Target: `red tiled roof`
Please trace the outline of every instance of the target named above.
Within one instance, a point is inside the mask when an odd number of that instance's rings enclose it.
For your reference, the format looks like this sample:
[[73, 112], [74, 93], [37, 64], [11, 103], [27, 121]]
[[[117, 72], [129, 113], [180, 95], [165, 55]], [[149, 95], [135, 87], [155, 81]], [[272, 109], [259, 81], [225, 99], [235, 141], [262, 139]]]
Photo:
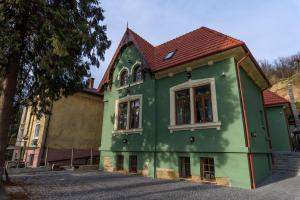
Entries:
[[[123, 37], [118, 47], [98, 88], [99, 90], [106, 83], [108, 83], [110, 74], [115, 60], [117, 57], [121, 48], [126, 42], [124, 42], [126, 38], [129, 38], [136, 46], [144, 57], [150, 68], [154, 72], [155, 72], [169, 68], [191, 61], [233, 48], [238, 46], [242, 46], [247, 49], [246, 45], [241, 41], [213, 30], [206, 27], [202, 27], [200, 28], [188, 33], [162, 44], [155, 47], [141, 37], [133, 31], [128, 28]], [[171, 59], [163, 60], [167, 53], [172, 51], [176, 51], [175, 55]]]
[[134, 43], [138, 44], [138, 47], [141, 52], [145, 58], [151, 69], [152, 68], [154, 67], [154, 60], [155, 56], [154, 53], [155, 47], [151, 44], [145, 40], [136, 33], [130, 29], [128, 29], [131, 35], [133, 36], [132, 39], [134, 42]]
[[280, 96], [273, 92], [269, 90], [265, 90], [264, 92], [263, 90], [264, 105], [267, 106], [271, 106], [276, 105], [285, 104], [289, 103], [289, 101]]
[[[155, 65], [153, 71], [157, 71], [171, 67], [177, 65], [203, 57], [222, 51], [245, 44], [243, 42], [223, 34], [205, 27], [200, 28], [195, 30], [165, 43], [155, 47]], [[176, 50], [176, 52], [172, 59], [166, 60], [164, 62], [164, 58], [167, 53]]]

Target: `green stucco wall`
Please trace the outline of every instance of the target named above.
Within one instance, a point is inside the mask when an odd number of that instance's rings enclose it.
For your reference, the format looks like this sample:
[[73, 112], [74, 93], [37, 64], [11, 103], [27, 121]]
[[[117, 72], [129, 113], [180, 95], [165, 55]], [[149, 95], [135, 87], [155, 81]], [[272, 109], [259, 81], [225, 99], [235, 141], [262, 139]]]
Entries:
[[262, 98], [261, 90], [257, 86], [250, 78], [242, 68], [241, 71], [241, 80], [242, 82], [245, 101], [246, 111], [247, 115], [250, 139], [250, 143], [253, 161], [255, 180], [256, 185], [258, 185], [263, 181], [265, 177], [269, 176], [271, 172], [271, 166], [269, 165], [270, 151], [265, 114]]
[[[191, 131], [177, 131], [171, 134], [168, 129], [168, 125], [170, 125], [170, 95], [169, 88], [188, 81], [186, 73], [181, 73], [174, 76], [157, 80], [156, 86], [157, 106], [157, 127], [158, 137], [157, 150], [164, 151], [182, 151], [221, 152], [247, 152], [247, 148], [245, 148], [245, 138], [244, 136], [242, 116], [239, 97], [239, 93], [234, 63], [234, 59], [229, 59], [216, 63], [212, 66], [203, 66], [192, 71], [192, 80], [208, 78], [215, 78], [217, 101], [217, 105], [219, 120], [222, 123], [220, 131], [214, 128]], [[190, 135], [195, 137], [195, 143], [190, 144], [189, 139]], [[221, 76], [224, 71], [225, 76]]]
[[[145, 75], [143, 83], [129, 87], [129, 92], [124, 89], [119, 90], [119, 84], [118, 75], [124, 66], [130, 69], [134, 65], [136, 61], [142, 61], [141, 57], [137, 49], [132, 44], [122, 50], [122, 53], [117, 62], [112, 76], [113, 82], [112, 87], [104, 92], [104, 112], [102, 132], [102, 137], [100, 149], [101, 154], [100, 163], [100, 169], [104, 164], [103, 158], [109, 158], [112, 162], [112, 167], [115, 167], [115, 159], [118, 154], [124, 155], [124, 168], [128, 170], [129, 162], [128, 164], [129, 155], [138, 155], [138, 169], [142, 170], [146, 164], [149, 169], [148, 177], [154, 177], [154, 156], [155, 122], [155, 79], [148, 74]], [[136, 95], [134, 94], [143, 95], [142, 116], [142, 122], [143, 134], [125, 134], [113, 135], [112, 133], [114, 124], [115, 106], [116, 100], [129, 95]], [[129, 141], [125, 144], [122, 142], [125, 138]], [[130, 79], [130, 80], [132, 84], [132, 79]]]
[[[104, 169], [104, 166], [110, 166], [112, 170], [116, 164], [116, 156], [120, 154], [124, 155], [124, 168], [128, 169], [128, 163], [129, 155], [138, 155], [138, 167], [141, 171], [148, 167], [148, 176], [153, 177], [157, 174], [157, 169], [168, 169], [173, 171], [178, 174], [178, 164], [180, 156], [189, 156], [191, 160], [191, 168], [192, 176], [200, 176], [200, 157], [214, 157], [216, 177], [225, 177], [229, 179], [232, 186], [244, 188], [251, 188], [251, 182], [249, 165], [248, 160], [248, 149], [246, 145], [243, 120], [234, 58], [228, 58], [222, 61], [214, 63], [212, 66], [204, 66], [193, 69], [191, 80], [210, 78], [214, 78], [216, 85], [217, 105], [219, 121], [222, 123], [219, 131], [215, 128], [171, 132], [167, 129], [170, 124], [170, 88], [174, 86], [189, 81], [185, 72], [176, 74], [172, 77], [168, 77], [156, 79], [147, 72], [143, 83], [138, 85], [130, 86], [129, 91], [124, 89], [118, 89], [119, 83], [117, 77], [121, 69], [125, 66], [129, 68], [138, 60], [142, 60], [138, 51], [132, 44], [123, 49], [121, 55], [118, 59], [112, 77], [112, 87], [104, 91], [104, 111], [101, 146], [100, 169]], [[127, 95], [128, 94], [132, 95], [136, 94], [143, 95], [143, 118], [142, 122], [143, 134], [123, 134], [113, 136], [112, 131], [113, 131], [115, 108], [115, 101]], [[254, 97], [254, 104], [249, 102], [246, 109], [250, 109], [256, 104], [262, 106], [262, 101], [260, 92], [248, 77], [244, 74], [243, 80], [246, 84], [250, 84], [246, 99]], [[261, 134], [266, 134], [265, 130], [261, 130], [261, 126], [257, 127], [257, 112], [261, 107], [249, 111], [251, 130], [255, 130]], [[267, 152], [267, 148], [265, 145], [266, 141], [264, 137], [260, 136], [255, 141], [251, 141], [257, 151]], [[257, 171], [257, 175], [262, 178], [261, 171], [264, 173], [265, 169]], [[195, 143], [191, 143], [189, 139], [192, 135], [195, 139]], [[128, 143], [123, 143], [124, 138], [128, 139]], [[131, 59], [131, 63], [127, 62]]]
[[284, 109], [282, 105], [277, 106], [269, 107], [266, 110], [268, 121], [269, 126], [270, 136], [272, 140], [272, 150], [275, 151], [291, 151], [290, 140], [289, 138], [288, 127], [287, 121], [285, 117], [285, 113]]
[[[115, 68], [113, 75], [113, 82], [111, 90], [105, 91], [104, 96], [104, 112], [102, 132], [103, 133], [101, 146], [101, 150], [124, 151], [153, 151], [154, 149], [155, 116], [155, 79], [148, 74], [147, 73], [143, 83], [135, 86], [131, 86], [128, 93], [125, 89], [118, 90], [119, 86], [118, 75], [121, 69], [125, 66], [131, 69], [131, 67], [137, 60], [141, 60], [140, 56], [136, 48], [132, 45], [123, 50], [123, 52], [118, 61]], [[131, 134], [125, 135], [125, 134], [114, 136], [112, 134], [114, 123], [115, 108], [115, 104], [116, 100], [129, 95], [139, 94], [143, 95], [143, 113], [142, 126], [144, 130], [142, 135], [138, 134]], [[122, 141], [125, 138], [129, 139], [127, 144], [123, 144]], [[132, 61], [131, 63], [128, 63], [128, 59]]]
[[[204, 66], [193, 70], [191, 80], [210, 78], [215, 78], [217, 101], [218, 117], [222, 124], [220, 131], [214, 128], [208, 129], [203, 129], [192, 131], [177, 131], [171, 134], [167, 127], [170, 125], [170, 95], [169, 88], [188, 81], [186, 73], [182, 73], [178, 74], [173, 77], [169, 77], [157, 80], [156, 84], [157, 108], [157, 151], [168, 152], [177, 152], [171, 156], [164, 152], [158, 155], [158, 167], [160, 167], [161, 160], [168, 160], [170, 167], [178, 166], [178, 158], [181, 152], [206, 152], [207, 157], [214, 157], [217, 166], [216, 171], [216, 176], [223, 177], [230, 177], [233, 186], [250, 188], [250, 184], [249, 169], [247, 163], [247, 149], [245, 145], [245, 141], [243, 123], [240, 103], [238, 86], [236, 77], [235, 62], [233, 58], [216, 63], [212, 66]], [[193, 168], [194, 175], [200, 174], [200, 162], [198, 156], [190, 161]], [[245, 167], [240, 167], [240, 173], [236, 176], [236, 172], [235, 168], [231, 167], [232, 162], [237, 163], [245, 162]], [[194, 144], [188, 141], [192, 135], [195, 139]], [[219, 154], [219, 152], [228, 152]], [[225, 72], [225, 76], [221, 75]], [[174, 171], [178, 171], [177, 167]]]

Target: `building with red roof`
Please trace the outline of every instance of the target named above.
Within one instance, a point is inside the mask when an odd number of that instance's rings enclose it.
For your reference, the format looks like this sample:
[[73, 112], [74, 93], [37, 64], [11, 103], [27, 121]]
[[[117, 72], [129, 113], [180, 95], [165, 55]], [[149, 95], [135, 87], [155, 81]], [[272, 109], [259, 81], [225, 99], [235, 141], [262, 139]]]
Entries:
[[266, 115], [268, 123], [268, 127], [270, 135], [270, 138], [272, 142], [272, 151], [290, 151], [294, 149], [297, 145], [295, 140], [292, 134], [292, 128], [289, 124], [289, 119], [292, 115], [289, 101], [273, 92], [269, 90], [265, 90], [263, 93], [264, 103], [266, 111]]
[[265, 139], [269, 137], [266, 124], [262, 91], [268, 88], [270, 84], [244, 42], [206, 27], [202, 27], [159, 45], [155, 46], [128, 28], [125, 32], [97, 90], [104, 95], [104, 111], [101, 145], [99, 149], [101, 153], [100, 168], [107, 171], [118, 171], [141, 174], [145, 176], [172, 179], [192, 179], [196, 181], [246, 188], [254, 188], [270, 174], [271, 152], [271, 142]]

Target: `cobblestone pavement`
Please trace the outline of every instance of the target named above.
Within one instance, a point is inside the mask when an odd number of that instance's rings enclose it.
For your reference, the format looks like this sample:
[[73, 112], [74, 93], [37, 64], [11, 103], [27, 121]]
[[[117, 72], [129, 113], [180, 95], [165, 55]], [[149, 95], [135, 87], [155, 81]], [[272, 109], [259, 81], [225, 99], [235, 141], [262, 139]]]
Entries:
[[300, 176], [292, 177], [288, 177], [280, 175], [274, 175], [267, 180], [266, 184], [255, 190], [250, 190], [218, 186], [207, 184], [203, 184], [184, 181], [179, 181], [155, 179], [131, 175], [126, 175], [115, 173], [110, 173], [95, 171], [83, 172], [75, 171], [62, 171], [52, 172], [41, 172], [18, 174], [12, 175], [12, 180], [23, 186], [25, 190], [29, 195], [31, 199], [66, 199], [70, 200], [91, 199], [115, 200], [128, 199], [150, 200], [151, 199], [169, 199], [173, 200], [180, 199], [199, 200], [203, 199], [208, 200], [212, 199], [223, 200], [236, 200], [240, 199], [247, 200], [278, 200], [276, 199], [285, 200], [300, 200]]

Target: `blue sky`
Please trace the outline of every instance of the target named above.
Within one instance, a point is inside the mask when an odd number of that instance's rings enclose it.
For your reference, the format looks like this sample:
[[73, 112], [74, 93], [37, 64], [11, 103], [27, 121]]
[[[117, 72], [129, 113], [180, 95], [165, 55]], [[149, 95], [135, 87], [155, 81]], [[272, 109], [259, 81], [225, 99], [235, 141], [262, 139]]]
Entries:
[[112, 42], [111, 48], [105, 52], [105, 61], [101, 65], [99, 69], [92, 68], [92, 76], [96, 78], [95, 83], [95, 87], [97, 87], [109, 63], [126, 28], [127, 21], [130, 28], [154, 45], [160, 44], [183, 34], [189, 32], [202, 26], [206, 26], [244, 41], [252, 52], [256, 59], [266, 59], [271, 61], [281, 56], [288, 56], [300, 52], [300, 0], [200, 0], [102, 0], [101, 3], [105, 11], [104, 15], [106, 18], [104, 22], [108, 27], [107, 33], [109, 38]]

